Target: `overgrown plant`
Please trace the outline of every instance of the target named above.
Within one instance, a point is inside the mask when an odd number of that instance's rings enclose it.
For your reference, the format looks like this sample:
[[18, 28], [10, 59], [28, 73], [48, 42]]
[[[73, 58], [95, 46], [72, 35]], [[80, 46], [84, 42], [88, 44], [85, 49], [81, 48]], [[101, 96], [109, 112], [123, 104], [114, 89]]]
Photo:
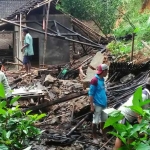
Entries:
[[[149, 127], [150, 121], [150, 109], [143, 109], [142, 107], [145, 105], [150, 103], [150, 100], [142, 101], [142, 87], [139, 87], [135, 92], [133, 98], [133, 102], [132, 100], [133, 105], [129, 107], [131, 110], [138, 114], [142, 117], [142, 119], [141, 123], [139, 123], [132, 125], [130, 123], [122, 124], [118, 122], [124, 118], [124, 117], [119, 110], [115, 110], [114, 112], [110, 113], [110, 117], [107, 120], [104, 127], [113, 126], [115, 131], [109, 132], [111, 134], [118, 138], [122, 141], [123, 145], [120, 149], [121, 150], [146, 150], [150, 149], [150, 142], [149, 138], [150, 134], [150, 125]], [[142, 134], [144, 136], [139, 136]]]
[[[143, 43], [142, 45], [142, 40], [150, 44], [150, 34], [149, 36], [150, 28], [150, 19], [149, 14], [150, 16], [149, 9], [148, 11], [146, 10], [142, 13], [140, 13], [140, 10], [142, 6], [142, 1], [140, 0], [130, 0], [132, 1], [127, 0], [123, 0], [123, 10], [125, 11], [120, 12], [121, 20], [117, 27], [113, 29], [113, 35], [115, 36], [116, 42], [111, 44], [113, 44], [122, 43], [122, 45], [126, 45], [126, 48], [131, 50], [125, 52], [128, 53], [131, 51], [132, 40], [131, 39], [133, 38], [127, 39], [129, 41], [124, 40], [123, 36], [124, 37], [128, 35], [132, 35], [132, 33], [134, 33], [136, 34], [135, 38], [134, 47], [134, 51], [142, 50], [144, 47]], [[116, 49], [111, 49], [114, 53], [116, 52]], [[116, 53], [118, 56], [119, 54], [120, 53]]]
[[[111, 34], [115, 37], [116, 41], [111, 43], [111, 45], [108, 46], [112, 53], [116, 55], [125, 54], [127, 54], [131, 52], [132, 46], [132, 37], [131, 39], [130, 37], [128, 43], [126, 40], [122, 40], [124, 36], [134, 33], [136, 34], [135, 39], [134, 46], [134, 50], [140, 50], [144, 47], [141, 41], [142, 40], [146, 41], [149, 45], [150, 37], [149, 31], [150, 29], [150, 25], [149, 12], [140, 13], [141, 7], [142, 9], [143, 1], [141, 0], [104, 0], [71, 0], [60, 0], [56, 8], [63, 11], [63, 12], [68, 13], [77, 18], [83, 20], [87, 20], [94, 21], [95, 23], [103, 34], [107, 36], [107, 34]], [[110, 49], [112, 44], [114, 49]], [[118, 46], [119, 44], [119, 48], [118, 50]]]
[[122, 3], [122, 0], [105, 0], [107, 1], [101, 0], [91, 0], [61, 0], [59, 4], [58, 3], [56, 8], [60, 10], [60, 9], [64, 12], [68, 13], [75, 17], [79, 19], [86, 20], [94, 21], [98, 28], [105, 34], [109, 34], [112, 30], [114, 26], [114, 21], [115, 23], [117, 16], [118, 18], [118, 12], [116, 8]]
[[123, 42], [119, 41], [114, 41], [110, 42], [107, 46], [107, 50], [108, 48], [112, 54], [116, 56], [121, 55], [123, 55], [129, 53], [131, 50], [131, 44], [124, 44]]
[[[32, 147], [29, 145], [30, 140], [34, 138], [36, 138], [40, 135], [42, 131], [34, 126], [34, 123], [39, 120], [45, 116], [45, 114], [39, 114], [41, 115], [36, 114], [32, 115], [29, 113], [32, 111], [29, 111], [25, 113], [24, 112], [20, 110], [19, 106], [13, 107], [14, 108], [9, 108], [7, 107], [7, 103], [4, 99], [3, 102], [1, 99], [0, 106], [0, 150], [22, 150], [28, 146], [28, 150]], [[5, 98], [5, 94], [4, 89], [2, 84], [0, 84], [0, 96], [1, 98]], [[14, 98], [8, 103], [11, 105], [19, 99], [19, 96], [18, 96]]]

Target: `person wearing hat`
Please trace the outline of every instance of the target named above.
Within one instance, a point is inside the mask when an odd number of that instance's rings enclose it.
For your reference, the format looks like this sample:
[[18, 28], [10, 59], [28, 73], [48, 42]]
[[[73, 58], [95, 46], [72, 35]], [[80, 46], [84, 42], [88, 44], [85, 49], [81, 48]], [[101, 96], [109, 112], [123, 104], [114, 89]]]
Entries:
[[31, 71], [31, 59], [34, 54], [33, 47], [33, 41], [32, 37], [29, 33], [28, 29], [26, 27], [24, 30], [23, 28], [24, 40], [24, 45], [21, 50], [23, 53], [24, 54], [23, 61], [24, 67], [25, 65], [26, 74], [31, 74], [30, 69]]
[[107, 118], [107, 114], [103, 111], [107, 106], [107, 99], [105, 87], [104, 81], [104, 77], [106, 77], [108, 72], [108, 66], [106, 64], [102, 64], [97, 67], [97, 71], [95, 77], [91, 80], [90, 84], [89, 93], [89, 98], [91, 107], [91, 111], [93, 112], [92, 132], [93, 136], [93, 141], [94, 143], [98, 143], [96, 131], [97, 131], [97, 127], [100, 122], [100, 127], [102, 131], [103, 135], [103, 139], [106, 139], [106, 129], [103, 129], [104, 125], [105, 122]]
[[[133, 94], [127, 101], [118, 108], [124, 116], [125, 117], [122, 121], [122, 124], [125, 124], [126, 122], [127, 121], [132, 124], [134, 124], [135, 121], [139, 121], [137, 122], [140, 123], [142, 119], [141, 116], [140, 116], [132, 111], [131, 109], [126, 107], [127, 106], [132, 106]], [[150, 78], [148, 78], [146, 84], [145, 88], [142, 91], [142, 100], [144, 101], [150, 99]], [[122, 145], [122, 143], [120, 139], [118, 138], [116, 138], [114, 149], [114, 150], [118, 150]], [[146, 108], [150, 105], [145, 105], [144, 108]]]

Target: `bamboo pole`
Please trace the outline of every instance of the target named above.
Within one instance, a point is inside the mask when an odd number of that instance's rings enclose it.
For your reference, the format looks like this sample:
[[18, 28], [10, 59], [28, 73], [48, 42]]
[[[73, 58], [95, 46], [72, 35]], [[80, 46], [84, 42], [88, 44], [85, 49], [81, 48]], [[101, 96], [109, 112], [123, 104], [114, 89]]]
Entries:
[[22, 32], [22, 26], [21, 28], [22, 19], [21, 21], [22, 17], [22, 14], [20, 12], [20, 44], [22, 41], [22, 34], [21, 30]]
[[[77, 43], [82, 44], [96, 48], [104, 48], [100, 45], [98, 45], [96, 44], [97, 45], [93, 44], [87, 43], [79, 41], [74, 40], [66, 37], [65, 36], [61, 36], [56, 34], [47, 33], [48, 36], [59, 38], [63, 40], [67, 40], [68, 41]], [[40, 30], [38, 30], [34, 28], [29, 27], [22, 25], [21, 24], [22, 27], [27, 28], [30, 30], [43, 34], [44, 34], [46, 33]], [[19, 24], [11, 21], [9, 21], [5, 19], [0, 19], [3, 21], [8, 23], [13, 24], [17, 26], [21, 26]]]
[[133, 56], [134, 46], [134, 42], [135, 34], [133, 32], [132, 37], [132, 45], [131, 56], [130, 61], [133, 61]]
[[47, 11], [46, 21], [45, 30], [45, 36], [44, 45], [44, 49], [43, 62], [43, 66], [45, 63], [45, 57], [47, 46], [47, 32], [48, 24], [49, 16], [50, 4], [52, 0], [49, 0]]
[[[20, 55], [20, 51], [22, 46], [22, 14], [20, 12], [20, 29], [19, 40], [19, 44], [18, 55], [18, 59]], [[19, 66], [16, 68], [19, 69]], [[19, 63], [19, 62], [18, 61], [18, 63]]]

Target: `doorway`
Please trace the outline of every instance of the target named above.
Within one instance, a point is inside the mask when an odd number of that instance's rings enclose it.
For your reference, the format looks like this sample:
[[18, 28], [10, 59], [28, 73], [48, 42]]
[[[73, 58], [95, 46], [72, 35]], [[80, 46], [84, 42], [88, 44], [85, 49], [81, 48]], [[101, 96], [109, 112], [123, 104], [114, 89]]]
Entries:
[[33, 45], [34, 55], [32, 59], [32, 63], [31, 61], [33, 67], [39, 67], [39, 38], [33, 38]]

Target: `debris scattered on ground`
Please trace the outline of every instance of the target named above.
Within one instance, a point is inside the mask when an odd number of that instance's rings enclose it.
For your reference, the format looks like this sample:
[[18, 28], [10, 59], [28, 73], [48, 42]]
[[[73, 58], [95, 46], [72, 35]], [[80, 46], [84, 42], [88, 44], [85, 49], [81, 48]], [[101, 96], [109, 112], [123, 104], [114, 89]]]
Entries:
[[[44, 131], [40, 138], [40, 141], [31, 141], [32, 148], [39, 150], [44, 150], [48, 149], [55, 150], [83, 150], [95, 150], [99, 149], [104, 150], [113, 148], [114, 138], [110, 136], [110, 140], [105, 143], [101, 140], [102, 134], [101, 136], [99, 132], [99, 144], [94, 144], [92, 139], [91, 132], [91, 127], [92, 115], [90, 112], [90, 107], [88, 97], [88, 87], [84, 88], [84, 84], [80, 77], [81, 70], [79, 70], [80, 66], [85, 74], [88, 68], [94, 68], [97, 66], [92, 66], [91, 62], [93, 57], [89, 56], [79, 58], [75, 63], [62, 66], [48, 66], [43, 69], [36, 68], [32, 69], [32, 75], [28, 75], [24, 76], [24, 70], [14, 71], [6, 71], [6, 75], [13, 90], [13, 96], [20, 95], [19, 103], [20, 107], [23, 111], [32, 110], [39, 113], [44, 112], [48, 115], [41, 121], [34, 125], [40, 128]], [[150, 62], [147, 62], [142, 64], [122, 63], [118, 63], [108, 62], [108, 57], [104, 56], [102, 61], [107, 61], [110, 66], [108, 79], [106, 81], [108, 100], [109, 107], [113, 107], [119, 103], [127, 100], [127, 99], [134, 91], [138, 86], [145, 86], [145, 82], [149, 75], [148, 67]], [[97, 69], [91, 69], [93, 74]], [[141, 71], [139, 72], [137, 71], [137, 67]], [[51, 71], [55, 69], [55, 73]]]

